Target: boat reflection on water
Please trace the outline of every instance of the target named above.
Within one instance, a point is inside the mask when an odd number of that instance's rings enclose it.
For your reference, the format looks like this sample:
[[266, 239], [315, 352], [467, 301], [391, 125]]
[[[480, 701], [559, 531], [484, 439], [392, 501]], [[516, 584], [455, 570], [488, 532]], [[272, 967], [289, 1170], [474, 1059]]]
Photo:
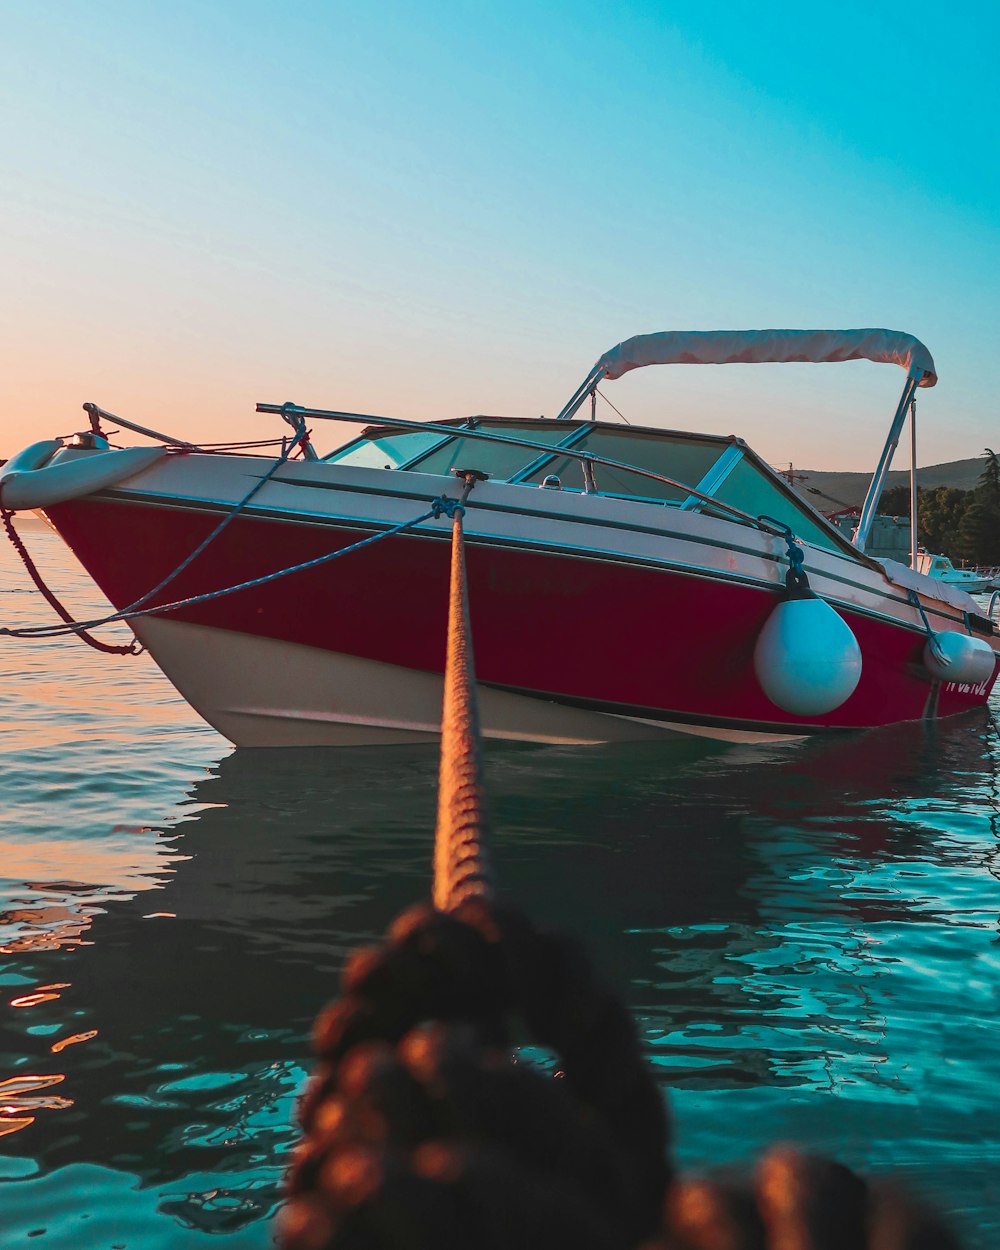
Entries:
[[[493, 744], [487, 753], [498, 874], [505, 891], [539, 921], [579, 934], [634, 1007], [648, 1052], [672, 1092], [686, 1160], [742, 1157], [775, 1137], [794, 1136], [863, 1164], [927, 1170], [928, 1141], [970, 1141], [962, 1160], [1000, 1150], [979, 1116], [978, 1091], [997, 1049], [985, 1036], [990, 982], [969, 973], [996, 939], [998, 858], [997, 731], [987, 713], [783, 746], [725, 748], [698, 740], [582, 749]], [[38, 1077], [61, 1076], [56, 1103], [33, 1108], [34, 1123], [3, 1138], [4, 1154], [37, 1163], [36, 1186], [56, 1169], [89, 1164], [137, 1178], [154, 1193], [160, 1215], [206, 1233], [245, 1230], [272, 1211], [284, 1158], [293, 1141], [292, 1103], [309, 1061], [307, 1034], [318, 1008], [333, 995], [345, 952], [378, 936], [399, 909], [428, 895], [436, 789], [436, 747], [233, 753], [197, 782], [181, 807], [151, 888], [110, 902], [87, 916], [86, 945], [14, 941], [21, 995], [60, 987], [13, 1016], [13, 1049]], [[949, 1206], [963, 1191], [955, 1145], [931, 1152]]]

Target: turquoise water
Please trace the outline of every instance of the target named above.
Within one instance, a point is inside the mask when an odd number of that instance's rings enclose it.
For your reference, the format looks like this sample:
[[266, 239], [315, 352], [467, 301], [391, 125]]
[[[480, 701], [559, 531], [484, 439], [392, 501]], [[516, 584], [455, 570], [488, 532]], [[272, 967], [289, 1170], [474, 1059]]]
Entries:
[[[427, 894], [436, 779], [434, 748], [239, 753], [196, 719], [147, 659], [107, 658], [75, 642], [0, 643], [0, 783], [4, 800], [0, 908], [0, 1246], [61, 1250], [248, 1250], [271, 1245], [270, 1221], [290, 1145], [294, 1097], [309, 1063], [306, 1034], [349, 949], [379, 934], [398, 909]], [[995, 709], [928, 729], [917, 726], [781, 747], [727, 748], [701, 742], [602, 748], [491, 746], [487, 756], [500, 880], [533, 916], [578, 933], [630, 1001], [674, 1112], [681, 1161], [693, 1166], [747, 1158], [773, 1139], [798, 1139], [871, 1171], [891, 1170], [952, 1212], [970, 1247], [986, 1250], [1000, 1233], [998, 947], [1000, 903], [1000, 746]], [[33, 524], [23, 531], [53, 583], [79, 611], [96, 605], [95, 592], [53, 535]], [[0, 550], [0, 617], [19, 624], [47, 618], [6, 542]]]

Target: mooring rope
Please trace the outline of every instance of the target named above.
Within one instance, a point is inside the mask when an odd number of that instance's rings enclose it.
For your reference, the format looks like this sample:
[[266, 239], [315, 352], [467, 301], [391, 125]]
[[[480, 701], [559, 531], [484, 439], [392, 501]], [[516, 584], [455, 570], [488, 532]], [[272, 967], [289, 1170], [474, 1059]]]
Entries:
[[[642, 1058], [634, 1026], [624, 1005], [596, 979], [585, 953], [573, 940], [536, 930], [523, 915], [497, 902], [485, 844], [488, 832], [464, 550], [463, 505], [480, 474], [467, 472], [462, 498], [441, 503], [453, 526], [432, 907], [416, 907], [394, 922], [385, 945], [356, 953], [344, 971], [344, 997], [321, 1014], [314, 1033], [321, 1064], [301, 1107], [306, 1139], [293, 1165], [282, 1223], [282, 1243], [290, 1250], [342, 1247], [553, 1246], [572, 1243], [583, 1250], [633, 1244], [656, 1228], [669, 1169], [665, 1109]], [[515, 1016], [532, 1039], [557, 1054], [562, 1082], [508, 1062]]]
[[[371, 535], [348, 546], [301, 563], [227, 587], [177, 600], [169, 603], [136, 610], [126, 609], [93, 620], [68, 622], [62, 625], [29, 626], [20, 628], [0, 627], [0, 635], [24, 639], [42, 639], [78, 634], [106, 624], [129, 621], [170, 612], [212, 601], [244, 590], [256, 588], [293, 574], [318, 567], [386, 539], [400, 534], [430, 519], [440, 517], [454, 501], [436, 498], [426, 512], [381, 532]], [[150, 598], [148, 593], [136, 602], [142, 602]], [[160, 585], [173, 580], [174, 573]], [[193, 555], [185, 562], [190, 564]]]
[[465, 560], [463, 520], [465, 500], [482, 474], [467, 470], [463, 475], [465, 486], [460, 500], [447, 509], [453, 521], [446, 664], [445, 669], [437, 821], [436, 825], [433, 899], [440, 911], [453, 911], [465, 900], [474, 897], [490, 898], [492, 889], [484, 839], [489, 832], [482, 764]]
[[[93, 648], [104, 653], [124, 655], [139, 655], [143, 649], [135, 637], [127, 644], [113, 644], [105, 642], [89, 633], [87, 628], [75, 622], [73, 616], [48, 586], [13, 524], [13, 513], [5, 509], [0, 509], [0, 518], [8, 537], [23, 563], [32, 581], [44, 598], [71, 630], [67, 628], [66, 632], [72, 632]], [[7, 633], [7, 629], [0, 632]]]
[[94, 637], [89, 631], [107, 624], [132, 619], [140, 607], [168, 586], [206, 550], [244, 509], [263, 487], [288, 460], [295, 448], [306, 436], [304, 423], [291, 440], [281, 439], [281, 451], [275, 462], [230, 510], [200, 544], [164, 578], [127, 607], [104, 617], [85, 622], [76, 621], [47, 585], [13, 525], [13, 513], [3, 509], [2, 519], [6, 531], [35, 585], [64, 622], [62, 626], [42, 626], [19, 629], [0, 628], [0, 635], [29, 639], [75, 635], [95, 649], [108, 653], [138, 655], [143, 650], [136, 640], [125, 646], [107, 644]]
[[951, 660], [944, 651], [936, 633], [931, 626], [925, 610], [917, 592], [910, 588], [907, 592], [908, 601], [917, 611], [922, 621], [930, 650], [941, 665], [945, 668], [951, 664]]

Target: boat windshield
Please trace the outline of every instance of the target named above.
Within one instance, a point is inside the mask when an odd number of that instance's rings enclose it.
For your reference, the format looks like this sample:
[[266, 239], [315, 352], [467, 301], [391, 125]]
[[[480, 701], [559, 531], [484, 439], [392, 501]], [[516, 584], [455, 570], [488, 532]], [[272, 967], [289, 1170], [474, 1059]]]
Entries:
[[746, 454], [712, 493], [714, 497], [755, 517], [765, 515], [788, 525], [799, 539], [832, 551], [842, 552], [846, 549], [854, 553], [855, 549], [835, 531], [831, 533], [810, 507], [770, 477], [762, 467]]
[[449, 440], [448, 436], [435, 431], [412, 431], [414, 432], [388, 433], [375, 437], [361, 436], [324, 458], [328, 461], [360, 467], [387, 469], [398, 468], [431, 449]]
[[[687, 487], [698, 488], [710, 470], [731, 445], [729, 439], [708, 439], [695, 436], [640, 432], [630, 433], [618, 429], [592, 428], [572, 446], [574, 450], [629, 464], [671, 478]], [[688, 499], [690, 491], [628, 470], [598, 463], [593, 466], [599, 493], [680, 504]], [[562, 488], [582, 491], [584, 487], [583, 465], [579, 460], [556, 455], [522, 479], [537, 486], [549, 474], [558, 477]]]
[[[494, 480], [536, 487], [546, 481], [570, 492], [585, 492], [584, 464], [574, 455], [560, 454], [561, 449], [592, 456], [593, 484], [598, 494], [692, 510], [715, 511], [700, 495], [707, 495], [754, 517], [765, 515], [789, 525], [801, 540], [835, 551], [853, 550], [848, 543], [826, 527], [821, 518], [736, 438], [622, 427], [599, 422], [512, 418], [475, 418], [455, 425], [455, 435], [429, 430], [400, 431], [371, 426], [362, 436], [327, 457], [328, 463], [444, 475], [457, 468], [481, 470]], [[461, 437], [465, 430], [536, 443], [532, 446]], [[674, 480], [668, 482], [603, 461], [616, 461]]]

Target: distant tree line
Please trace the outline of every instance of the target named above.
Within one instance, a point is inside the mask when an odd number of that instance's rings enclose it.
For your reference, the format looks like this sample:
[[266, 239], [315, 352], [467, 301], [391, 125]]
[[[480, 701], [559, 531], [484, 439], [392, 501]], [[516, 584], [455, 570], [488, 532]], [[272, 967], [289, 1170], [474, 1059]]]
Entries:
[[[963, 561], [977, 565], [1000, 565], [1000, 455], [987, 447], [984, 453], [985, 466], [975, 489], [965, 490], [943, 486], [918, 489], [918, 541], [929, 552], [946, 555], [957, 563]], [[885, 489], [878, 510], [883, 515], [910, 516], [910, 486], [904, 485]]]

